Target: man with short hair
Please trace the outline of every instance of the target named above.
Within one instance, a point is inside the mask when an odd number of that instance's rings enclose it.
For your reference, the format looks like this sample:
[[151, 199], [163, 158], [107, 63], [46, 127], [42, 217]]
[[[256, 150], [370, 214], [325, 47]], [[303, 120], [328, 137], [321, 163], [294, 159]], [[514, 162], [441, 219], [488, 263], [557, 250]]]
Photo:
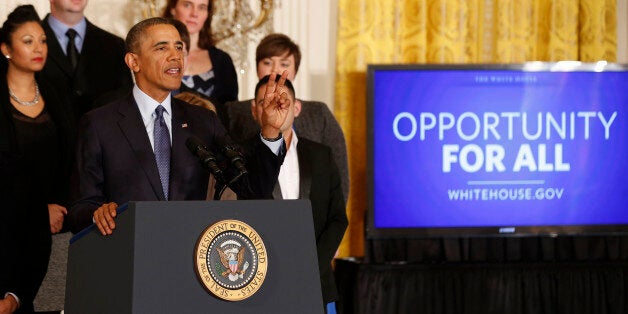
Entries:
[[[338, 299], [338, 295], [331, 266], [331, 262], [347, 228], [348, 222], [345, 203], [342, 191], [340, 175], [335, 163], [331, 150], [328, 146], [309, 140], [293, 129], [293, 123], [301, 110], [301, 104], [295, 100], [295, 91], [290, 81], [286, 80], [285, 85], [292, 104], [288, 109], [288, 115], [281, 129], [286, 146], [286, 155], [278, 176], [278, 181], [273, 192], [273, 198], [278, 199], [307, 199], [311, 201], [320, 276], [324, 304], [332, 303]], [[251, 102], [251, 113], [255, 120], [261, 126], [263, 110], [262, 104], [265, 96], [265, 90], [276, 78], [268, 75], [263, 77], [257, 85], [255, 91], [256, 98]]]
[[[126, 41], [127, 51], [124, 61], [134, 74], [136, 83], [131, 93], [122, 99], [96, 109], [84, 115], [81, 120], [72, 191], [74, 202], [69, 211], [67, 220], [71, 230], [76, 233], [94, 222], [103, 235], [110, 235], [116, 227], [115, 221], [117, 205], [131, 201], [202, 200], [206, 198], [209, 176], [197, 159], [187, 148], [185, 142], [191, 137], [196, 137], [215, 150], [231, 141], [215, 113], [202, 107], [192, 105], [171, 97], [171, 91], [179, 88], [183, 71], [183, 45], [179, 33], [170, 20], [162, 18], [151, 18], [138, 23], [129, 31]], [[255, 154], [247, 160], [248, 175], [237, 181], [237, 185], [232, 187], [240, 198], [270, 198], [283, 158], [284, 147], [280, 129], [286, 118], [291, 99], [282, 90], [288, 73], [283, 73], [278, 83], [270, 85], [264, 99], [261, 119], [263, 127], [249, 150]]]
[[[298, 100], [294, 100], [301, 103], [301, 111], [295, 116], [294, 127], [300, 135], [330, 147], [341, 176], [343, 194], [346, 202], [349, 195], [349, 175], [346, 144], [343, 132], [338, 122], [325, 103], [314, 101]], [[261, 40], [256, 50], [256, 61], [257, 73], [259, 80], [272, 72], [278, 73], [288, 71], [288, 80], [294, 81], [301, 61], [301, 53], [298, 45], [285, 35], [276, 33], [267, 36]], [[236, 102], [231, 102], [226, 105], [229, 124], [228, 129], [233, 139], [237, 141], [242, 141], [252, 136], [257, 131], [257, 126], [251, 114], [250, 109], [251, 100]]]
[[84, 10], [87, 4], [88, 0], [50, 0], [50, 7], [51, 13], [46, 16], [42, 23], [47, 36], [48, 50], [48, 59], [42, 72], [43, 76], [52, 84], [57, 91], [66, 93], [72, 111], [77, 121], [83, 114], [97, 106], [95, 102], [101, 97], [120, 89], [130, 89], [132, 82], [130, 73], [124, 62], [125, 47], [122, 39], [106, 31], [99, 28], [87, 20], [84, 15]]

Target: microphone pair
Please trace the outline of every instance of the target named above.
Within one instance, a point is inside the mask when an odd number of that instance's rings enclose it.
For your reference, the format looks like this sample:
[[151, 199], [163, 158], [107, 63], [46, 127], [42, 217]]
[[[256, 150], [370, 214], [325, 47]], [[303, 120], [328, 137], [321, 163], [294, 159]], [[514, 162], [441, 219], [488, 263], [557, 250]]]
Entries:
[[[191, 136], [186, 141], [186, 146], [190, 152], [199, 158], [199, 160], [204, 167], [212, 173], [217, 180], [223, 180], [224, 172], [218, 164], [218, 160], [213, 152], [209, 150], [202, 140], [195, 136]], [[245, 160], [243, 156], [234, 144], [228, 144], [226, 145], [222, 145], [221, 152], [237, 170], [238, 172], [237, 178], [248, 173], [245, 166]]]

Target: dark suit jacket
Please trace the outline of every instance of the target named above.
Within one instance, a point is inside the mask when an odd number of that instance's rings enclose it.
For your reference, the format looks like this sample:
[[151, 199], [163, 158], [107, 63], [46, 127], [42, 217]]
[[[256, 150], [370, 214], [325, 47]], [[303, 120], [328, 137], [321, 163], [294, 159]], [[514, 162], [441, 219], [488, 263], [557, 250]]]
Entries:
[[[299, 135], [297, 146], [300, 182], [299, 193], [299, 199], [307, 199], [311, 201], [321, 283], [324, 303], [328, 303], [338, 299], [338, 294], [331, 265], [332, 260], [342, 239], [348, 223], [344, 198], [342, 193], [340, 177], [330, 148], [326, 146], [309, 140]], [[280, 194], [274, 191], [275, 198], [280, 198]]]
[[130, 71], [123, 60], [126, 52], [124, 41], [120, 38], [99, 28], [87, 20], [86, 32], [76, 71], [72, 71], [71, 66], [48, 22], [49, 14], [42, 22], [48, 41], [48, 58], [42, 73], [46, 79], [52, 83], [55, 90], [68, 94], [71, 107], [77, 120], [85, 113], [94, 108], [94, 101], [100, 97], [121, 88], [130, 88], [132, 81]]
[[[342, 189], [345, 201], [346, 201], [349, 195], [349, 175], [345, 137], [341, 128], [335, 117], [324, 103], [313, 101], [301, 101], [302, 105], [302, 109], [300, 115], [295, 118], [293, 126], [299, 137], [303, 137], [325, 145], [331, 148], [335, 162], [340, 172], [342, 183]], [[232, 102], [226, 104], [228, 128], [231, 137], [236, 141], [240, 142], [248, 139], [259, 132], [259, 127], [252, 117], [251, 110], [251, 100], [246, 101]]]
[[[154, 154], [139, 110], [133, 97], [131, 93], [125, 98], [89, 112], [81, 119], [75, 167], [73, 173], [72, 199], [76, 200], [71, 207], [67, 218], [70, 229], [75, 233], [91, 224], [93, 212], [103, 203], [114, 202], [121, 204], [131, 201], [155, 201], [164, 199]], [[208, 175], [194, 155], [188, 151], [185, 145], [186, 140], [193, 135], [199, 138], [211, 148], [229, 141], [226, 131], [213, 112], [198, 106], [194, 106], [173, 98], [172, 103], [172, 153], [171, 158], [169, 200], [206, 200]], [[244, 198], [271, 198], [274, 185], [283, 159], [275, 155], [259, 139], [253, 150], [257, 156], [248, 163], [250, 173], [245, 184], [253, 193], [244, 195]]]

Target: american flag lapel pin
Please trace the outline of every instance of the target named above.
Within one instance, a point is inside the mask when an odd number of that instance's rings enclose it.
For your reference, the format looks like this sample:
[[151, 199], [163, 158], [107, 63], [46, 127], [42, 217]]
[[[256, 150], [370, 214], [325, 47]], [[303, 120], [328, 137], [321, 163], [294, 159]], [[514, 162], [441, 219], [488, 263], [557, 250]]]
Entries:
[[187, 123], [183, 123], [181, 126], [183, 127], [181, 128], [187, 128], [188, 126], [188, 124]]

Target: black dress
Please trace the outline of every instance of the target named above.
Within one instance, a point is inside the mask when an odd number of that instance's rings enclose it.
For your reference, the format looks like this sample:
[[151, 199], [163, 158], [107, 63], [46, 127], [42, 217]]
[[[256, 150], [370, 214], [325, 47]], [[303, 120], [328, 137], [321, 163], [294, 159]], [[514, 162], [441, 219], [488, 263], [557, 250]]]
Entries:
[[17, 313], [31, 313], [33, 309], [33, 301], [45, 276], [51, 251], [51, 238], [49, 217], [47, 204], [55, 203], [67, 207], [67, 194], [72, 142], [74, 138], [71, 121], [52, 91], [47, 90], [40, 84], [42, 95], [46, 102], [44, 110], [34, 119], [20, 113], [9, 101], [8, 92], [5, 81], [0, 84], [0, 243], [0, 298], [7, 292], [15, 293], [19, 297], [22, 304]]
[[32, 292], [37, 292], [46, 274], [51, 248], [51, 239], [49, 215], [47, 207], [48, 201], [54, 193], [53, 185], [59, 168], [60, 154], [57, 148], [58, 138], [56, 127], [49, 114], [45, 109], [40, 115], [35, 118], [28, 117], [11, 107], [13, 121], [15, 126], [17, 143], [19, 154], [15, 164], [15, 171], [19, 174], [13, 178], [14, 197], [21, 201], [16, 209], [16, 219], [20, 221], [29, 221], [29, 226], [20, 230], [14, 230], [16, 237], [16, 241], [20, 244], [17, 248], [17, 254], [20, 254], [21, 268], [25, 270], [21, 277], [26, 279], [29, 283], [28, 301]]
[[215, 47], [211, 47], [208, 51], [209, 57], [212, 63], [212, 69], [207, 72], [191, 76], [184, 76], [180, 91], [193, 91], [208, 99], [214, 104], [218, 116], [225, 127], [229, 125], [225, 106], [226, 102], [237, 101], [238, 91], [238, 84], [236, 71], [232, 59], [226, 52]]

